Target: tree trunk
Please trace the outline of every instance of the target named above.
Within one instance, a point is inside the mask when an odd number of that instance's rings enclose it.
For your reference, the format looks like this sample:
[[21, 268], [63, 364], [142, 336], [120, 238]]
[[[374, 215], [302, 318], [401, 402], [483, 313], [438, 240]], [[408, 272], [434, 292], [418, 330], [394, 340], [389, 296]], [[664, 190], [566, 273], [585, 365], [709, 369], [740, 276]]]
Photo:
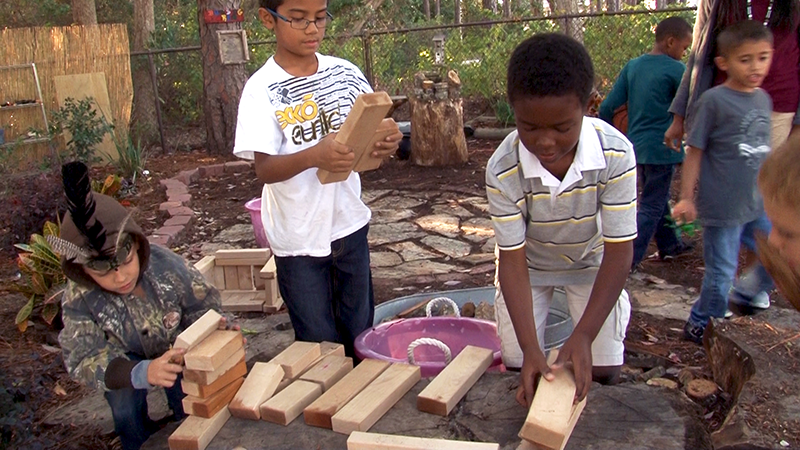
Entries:
[[457, 24], [461, 24], [462, 22], [461, 0], [454, 0], [454, 23]]
[[[583, 42], [583, 33], [582, 24], [583, 20], [580, 18], [559, 19], [558, 21], [563, 33], [574, 38], [580, 42]], [[554, 15], [558, 16], [565, 15], [574, 15], [579, 13], [577, 0], [553, 0], [551, 3]]]
[[[154, 142], [159, 133], [155, 109], [156, 94], [154, 89], [147, 59], [143, 57], [132, 58], [132, 77], [134, 94], [131, 121], [131, 130], [135, 140], [148, 144]], [[137, 51], [146, 50], [155, 28], [154, 17], [154, 7], [153, 0], [134, 0], [134, 18], [132, 50]]]
[[97, 23], [96, 9], [95, 0], [72, 0], [71, 6], [74, 23], [78, 25], [96, 25]]
[[462, 100], [460, 94], [460, 81], [457, 72], [450, 70], [445, 82], [437, 75], [430, 80], [431, 73], [418, 73], [415, 77], [415, 89], [408, 96], [411, 112], [411, 159], [414, 164], [422, 166], [444, 166], [468, 162], [468, 155], [463, 127], [463, 117]]
[[607, 0], [607, 11], [610, 12], [616, 12], [620, 11], [620, 0]]
[[208, 9], [235, 9], [239, 2], [235, 0], [198, 0], [198, 15], [202, 57], [203, 61], [204, 95], [204, 112], [207, 135], [207, 151], [212, 154], [222, 154], [231, 153], [233, 148], [239, 101], [247, 76], [244, 64], [222, 64], [219, 54], [219, 39], [216, 31], [227, 30], [242, 30], [241, 23], [231, 23], [209, 24], [204, 23], [203, 12]]
[[535, 17], [539, 17], [543, 15], [543, 1], [541, 0], [530, 0], [530, 8], [531, 16]]
[[511, 0], [504, 0], [503, 3], [503, 18], [510, 18], [511, 16]]
[[482, 8], [486, 10], [490, 10], [494, 13], [497, 13], [497, 0], [482, 0], [481, 5], [482, 3]]
[[424, 12], [426, 20], [430, 20], [431, 19], [430, 0], [423, 0], [423, 4]]
[[437, 17], [441, 17], [441, 0], [435, 0], [435, 16]]

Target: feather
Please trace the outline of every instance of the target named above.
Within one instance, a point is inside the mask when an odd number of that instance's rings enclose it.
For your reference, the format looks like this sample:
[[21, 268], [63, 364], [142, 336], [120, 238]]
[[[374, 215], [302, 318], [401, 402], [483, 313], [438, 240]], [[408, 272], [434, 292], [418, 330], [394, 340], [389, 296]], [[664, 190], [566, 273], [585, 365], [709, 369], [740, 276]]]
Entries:
[[132, 212], [130, 212], [123, 220], [120, 224], [115, 243], [114, 248], [114, 254], [118, 253], [122, 244], [124, 236], [127, 236], [128, 232], [125, 232], [125, 228], [130, 220], [132, 216]]
[[67, 260], [75, 262], [79, 264], [85, 264], [90, 259], [91, 255], [83, 249], [72, 243], [59, 237], [53, 235], [49, 235], [45, 238], [55, 253], [64, 256]]
[[106, 241], [106, 231], [103, 225], [95, 217], [96, 204], [93, 198], [88, 168], [83, 162], [71, 162], [62, 166], [62, 177], [69, 210], [76, 228], [87, 240], [87, 246], [101, 255]]

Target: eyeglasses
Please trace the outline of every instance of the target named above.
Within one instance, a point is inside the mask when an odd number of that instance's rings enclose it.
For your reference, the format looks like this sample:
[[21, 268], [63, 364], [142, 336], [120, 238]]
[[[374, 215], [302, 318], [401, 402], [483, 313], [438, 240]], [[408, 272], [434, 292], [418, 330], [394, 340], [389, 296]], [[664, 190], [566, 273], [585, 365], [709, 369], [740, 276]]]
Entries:
[[333, 17], [330, 13], [326, 11], [326, 17], [318, 18], [312, 21], [305, 19], [291, 19], [284, 16], [271, 9], [266, 8], [268, 12], [269, 12], [276, 17], [290, 24], [291, 28], [299, 30], [306, 30], [312, 22], [319, 29], [324, 29], [329, 21], [333, 19]]

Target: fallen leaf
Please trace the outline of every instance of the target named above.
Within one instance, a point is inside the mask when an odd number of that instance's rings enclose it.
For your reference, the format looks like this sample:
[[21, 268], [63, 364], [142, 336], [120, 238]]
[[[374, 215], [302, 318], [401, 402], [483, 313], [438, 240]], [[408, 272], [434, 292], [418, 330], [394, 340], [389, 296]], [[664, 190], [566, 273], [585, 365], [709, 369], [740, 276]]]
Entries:
[[68, 394], [67, 393], [63, 387], [57, 382], [53, 390], [56, 395], [62, 396], [66, 396]]

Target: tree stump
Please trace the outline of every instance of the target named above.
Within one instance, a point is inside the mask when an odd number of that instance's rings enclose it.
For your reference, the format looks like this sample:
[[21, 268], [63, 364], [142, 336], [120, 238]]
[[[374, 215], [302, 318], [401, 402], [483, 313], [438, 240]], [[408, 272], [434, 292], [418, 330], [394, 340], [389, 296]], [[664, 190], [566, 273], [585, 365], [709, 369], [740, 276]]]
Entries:
[[414, 164], [422, 166], [444, 166], [464, 163], [468, 161], [468, 155], [463, 127], [463, 119], [462, 100], [460, 96], [460, 80], [455, 70], [449, 70], [446, 81], [442, 81], [441, 76], [434, 72], [420, 72], [415, 75], [415, 87], [408, 97], [411, 110], [411, 159]]

